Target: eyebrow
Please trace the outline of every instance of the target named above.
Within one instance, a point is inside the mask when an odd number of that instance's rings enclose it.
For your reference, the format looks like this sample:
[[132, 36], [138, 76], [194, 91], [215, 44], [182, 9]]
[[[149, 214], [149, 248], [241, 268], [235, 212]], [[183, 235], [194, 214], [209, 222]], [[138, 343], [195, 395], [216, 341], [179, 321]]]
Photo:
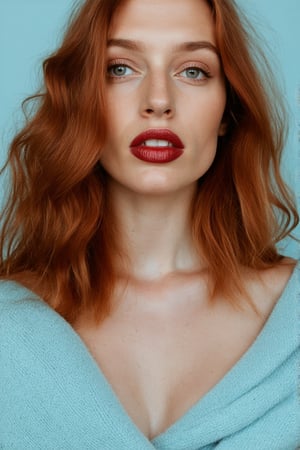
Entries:
[[[216, 46], [210, 42], [205, 40], [203, 41], [196, 41], [184, 42], [175, 45], [172, 49], [174, 52], [187, 51], [194, 51], [204, 49], [209, 50], [213, 52], [219, 56], [219, 52]], [[127, 39], [109, 39], [106, 47], [111, 47], [115, 46], [124, 48], [129, 50], [138, 51], [142, 52], [145, 48], [145, 45], [141, 42]]]

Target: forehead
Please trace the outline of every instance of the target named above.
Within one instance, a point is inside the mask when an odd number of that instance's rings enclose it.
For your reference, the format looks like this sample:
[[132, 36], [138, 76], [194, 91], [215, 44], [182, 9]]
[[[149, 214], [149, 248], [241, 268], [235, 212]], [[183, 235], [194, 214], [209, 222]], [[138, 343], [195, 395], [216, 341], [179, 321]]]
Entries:
[[156, 41], [162, 44], [167, 39], [178, 41], [182, 40], [205, 39], [215, 44], [215, 28], [211, 10], [206, 0], [125, 0], [121, 4], [114, 15], [110, 29], [109, 38], [120, 38], [129, 37], [132, 39], [141, 40], [150, 39], [154, 42]]

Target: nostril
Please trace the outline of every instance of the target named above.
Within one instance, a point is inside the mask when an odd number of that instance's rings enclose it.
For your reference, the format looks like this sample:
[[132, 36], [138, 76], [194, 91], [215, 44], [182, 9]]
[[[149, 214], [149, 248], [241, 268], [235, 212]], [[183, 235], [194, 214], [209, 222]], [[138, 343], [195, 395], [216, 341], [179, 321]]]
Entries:
[[150, 115], [158, 113], [159, 114], [167, 115], [171, 115], [172, 113], [172, 109], [169, 108], [164, 110], [159, 110], [159, 107], [156, 111], [156, 108], [148, 108], [144, 110], [147, 115]]

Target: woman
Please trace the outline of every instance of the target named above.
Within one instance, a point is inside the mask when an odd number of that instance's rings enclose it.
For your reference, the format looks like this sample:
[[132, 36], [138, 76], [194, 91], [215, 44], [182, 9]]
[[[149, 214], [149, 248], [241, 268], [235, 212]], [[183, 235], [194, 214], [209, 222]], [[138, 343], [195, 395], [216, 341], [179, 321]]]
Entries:
[[1, 284], [2, 361], [0, 437], [2, 448], [119, 449], [295, 449], [300, 442], [297, 424], [296, 363], [299, 352], [296, 328], [296, 280], [299, 268], [294, 260], [280, 256], [274, 244], [291, 232], [298, 222], [296, 209], [278, 171], [284, 133], [280, 103], [270, 103], [248, 45], [248, 36], [233, 0], [125, 0], [87, 0], [73, 21], [59, 50], [44, 62], [45, 92], [39, 95], [36, 112], [23, 131], [13, 141], [9, 158], [13, 173], [13, 187], [5, 215], [2, 237]]

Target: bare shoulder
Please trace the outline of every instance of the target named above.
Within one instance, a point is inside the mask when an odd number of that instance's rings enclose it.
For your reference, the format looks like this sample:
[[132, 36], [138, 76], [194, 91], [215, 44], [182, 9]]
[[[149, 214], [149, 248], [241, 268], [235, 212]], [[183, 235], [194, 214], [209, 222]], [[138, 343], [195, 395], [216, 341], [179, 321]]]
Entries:
[[255, 271], [251, 271], [251, 273], [247, 274], [246, 281], [247, 289], [252, 300], [260, 312], [264, 315], [269, 315], [279, 299], [280, 299], [291, 277], [297, 264], [297, 260], [285, 256], [279, 263], [272, 267], [264, 270]]
[[284, 257], [277, 265], [264, 271], [260, 271], [260, 277], [265, 285], [271, 289], [280, 296], [287, 284], [294, 270], [297, 263], [297, 260], [288, 257]]

